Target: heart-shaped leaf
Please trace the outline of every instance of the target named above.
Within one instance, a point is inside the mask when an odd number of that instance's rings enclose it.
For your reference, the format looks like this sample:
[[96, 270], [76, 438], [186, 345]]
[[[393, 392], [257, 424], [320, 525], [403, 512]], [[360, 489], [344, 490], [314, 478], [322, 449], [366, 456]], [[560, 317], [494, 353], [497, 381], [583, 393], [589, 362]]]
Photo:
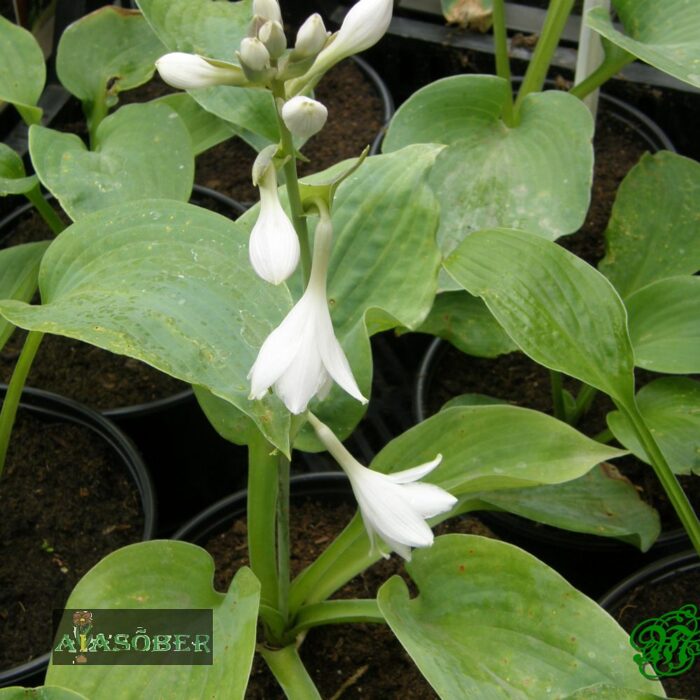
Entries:
[[25, 194], [38, 185], [38, 180], [35, 175], [27, 176], [22, 159], [14, 150], [3, 143], [0, 143], [0, 196]]
[[101, 122], [97, 130], [94, 150], [90, 152], [78, 136], [34, 125], [30, 128], [29, 141], [31, 157], [40, 180], [55, 196], [72, 219], [76, 220], [92, 212], [115, 204], [150, 198], [168, 198], [185, 201], [190, 197], [194, 174], [194, 158], [187, 130], [175, 111], [163, 104], [150, 103], [126, 105]]
[[140, 543], [123, 548], [107, 556], [88, 572], [76, 586], [66, 604], [66, 608], [85, 609], [155, 608], [192, 609], [213, 609], [213, 665], [87, 665], [83, 666], [49, 665], [47, 682], [75, 690], [94, 700], [126, 700], [147, 689], [149, 697], [177, 700], [187, 697], [207, 697], [244, 698], [255, 646], [260, 584], [250, 570], [245, 567], [237, 572], [226, 595], [216, 592], [213, 587], [214, 563], [207, 551], [188, 543], [164, 540]]
[[155, 102], [165, 104], [177, 113], [189, 132], [191, 138], [193, 151], [195, 156], [199, 154], [237, 134], [237, 130], [232, 124], [217, 117], [213, 114], [205, 110], [187, 93], [174, 93], [157, 99]]
[[39, 123], [43, 111], [36, 105], [45, 85], [46, 73], [43, 53], [34, 36], [25, 29], [0, 16], [0, 45], [2, 45], [2, 61], [0, 61], [0, 100], [13, 104], [28, 123]]
[[[700, 383], [689, 378], [675, 377], [663, 377], [646, 385], [637, 393], [637, 403], [644, 420], [674, 472], [678, 474], [700, 474]], [[608, 425], [618, 441], [630, 450], [641, 460], [649, 463], [648, 458], [635, 432], [624, 414], [617, 410], [607, 415]]]
[[508, 128], [502, 120], [503, 110], [509, 98], [509, 82], [497, 77], [461, 75], [440, 80], [416, 92], [402, 105], [393, 118], [383, 144], [383, 152], [390, 152], [411, 143], [438, 143], [449, 145], [441, 154], [431, 175], [431, 184], [440, 199], [442, 216], [437, 241], [446, 256], [471, 232], [482, 229], [500, 227], [531, 230], [551, 240], [575, 231], [582, 225], [589, 203], [593, 161], [592, 139], [593, 125], [590, 114], [580, 100], [559, 91], [529, 94], [522, 105], [520, 124]]
[[700, 270], [700, 237], [697, 231], [697, 222], [700, 217], [700, 163], [670, 152], [663, 151], [653, 155], [644, 155], [638, 164], [630, 171], [621, 184], [617, 194], [611, 218], [605, 233], [607, 250], [606, 256], [599, 264], [599, 270], [610, 279], [623, 298], [654, 281], [675, 275], [692, 274]]
[[62, 35], [57, 49], [56, 68], [61, 83], [83, 103], [86, 114], [90, 120], [94, 108], [106, 104], [112, 107], [117, 101], [119, 93], [140, 86], [154, 75], [156, 59], [166, 51], [140, 12], [113, 6], [105, 6], [81, 18], [66, 28]]
[[463, 291], [438, 293], [429, 315], [416, 331], [426, 333], [445, 339], [464, 353], [475, 356], [492, 358], [515, 350], [517, 347], [499, 324], [481, 299]]
[[372, 468], [388, 473], [433, 460], [438, 453], [444, 455], [440, 465], [424, 478], [425, 482], [435, 483], [458, 497], [484, 491], [529, 487], [544, 484], [556, 484], [578, 478], [601, 462], [625, 454], [618, 450], [590, 439], [570, 426], [541, 412], [508, 405], [488, 405], [451, 408], [440, 412], [388, 443], [372, 462]]
[[586, 17], [587, 24], [614, 44], [647, 63], [687, 83], [700, 87], [700, 5], [693, 0], [612, 0], [612, 5], [624, 28], [624, 34], [615, 28], [609, 11], [601, 7], [591, 10]]
[[437, 538], [432, 547], [417, 551], [406, 567], [420, 594], [411, 600], [406, 583], [397, 575], [384, 584], [378, 594], [379, 607], [388, 624], [442, 700], [513, 697], [536, 700], [562, 698], [586, 686], [602, 683], [644, 691], [657, 691], [663, 696], [661, 685], [642, 677], [633, 658], [635, 651], [629, 646], [627, 634], [607, 613], [535, 557], [511, 545], [495, 540], [467, 535], [448, 535]]
[[[18, 245], [0, 251], [0, 299], [11, 299], [30, 302], [36, 291], [39, 268], [43, 256], [51, 241], [45, 241]], [[14, 330], [14, 326], [4, 319], [0, 319], [0, 349], [2, 349]]]
[[678, 276], [657, 281], [633, 293], [625, 302], [629, 317], [629, 329], [634, 351], [636, 365], [648, 370], [673, 374], [687, 374], [700, 372], [700, 278], [696, 276]]
[[[213, 0], [138, 0], [138, 4], [152, 28], [169, 51], [179, 51], [197, 54], [229, 62], [237, 62], [235, 55], [253, 17], [252, 4], [249, 0], [238, 2], [217, 2]], [[277, 143], [280, 139], [273, 99], [268, 91], [258, 89], [223, 86], [196, 89], [189, 92], [203, 108], [224, 120], [263, 137], [266, 143]]]
[[601, 274], [574, 255], [540, 236], [522, 231], [491, 230], [476, 232], [468, 237], [443, 264], [451, 276], [469, 292], [482, 298], [503, 328], [525, 353], [544, 366], [569, 374], [623, 402], [632, 400], [634, 388], [633, 354], [628, 332], [624, 305], [612, 286]]
[[273, 395], [261, 401], [249, 401], [248, 372], [263, 341], [292, 306], [288, 291], [265, 283], [255, 275], [248, 260], [247, 237], [238, 224], [218, 214], [187, 204], [164, 200], [131, 202], [87, 216], [62, 233], [45, 254], [40, 275], [43, 305], [33, 306], [11, 301], [0, 302], [0, 313], [20, 327], [69, 336], [145, 362], [181, 380], [204, 387], [247, 413], [272, 443], [288, 454], [289, 448], [289, 413]]
[[611, 464], [601, 464], [581, 477], [564, 483], [523, 489], [504, 490], [479, 494], [479, 499], [485, 504], [548, 525], [571, 531], [615, 538], [637, 546], [642, 551], [647, 551], [656, 540], [661, 530], [658, 512], [641, 499], [635, 486], [621, 475]]

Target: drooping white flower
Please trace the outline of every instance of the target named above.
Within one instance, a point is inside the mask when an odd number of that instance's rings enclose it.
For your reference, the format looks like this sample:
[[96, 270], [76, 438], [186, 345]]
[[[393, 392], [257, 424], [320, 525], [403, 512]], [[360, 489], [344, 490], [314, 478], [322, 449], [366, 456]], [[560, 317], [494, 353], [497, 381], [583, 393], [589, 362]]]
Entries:
[[239, 67], [208, 59], [198, 55], [180, 52], [173, 52], [161, 56], [155, 63], [157, 70], [164, 81], [175, 88], [184, 90], [217, 85], [244, 85], [245, 77]]
[[281, 112], [284, 123], [292, 134], [298, 138], [307, 139], [319, 132], [325, 124], [328, 114], [327, 108], [320, 102], [304, 96], [296, 96], [286, 102], [283, 106]]
[[253, 0], [253, 15], [263, 18], [266, 20], [282, 23], [282, 17], [279, 3], [275, 0]]
[[332, 227], [329, 216], [322, 215], [315, 233], [312, 269], [309, 282], [303, 295], [277, 328], [272, 331], [263, 344], [248, 376], [251, 381], [250, 399], [261, 399], [271, 386], [290, 411], [295, 414], [303, 413], [314, 396], [322, 398], [328, 393], [334, 381], [352, 396], [363, 403], [367, 402], [357, 385], [344, 352], [334, 333], [326, 296], [326, 278], [332, 238]]
[[324, 46], [329, 36], [322, 19], [318, 13], [314, 13], [306, 19], [298, 31], [294, 49], [295, 53], [301, 57], [307, 57], [314, 56], [319, 53]]
[[[310, 413], [309, 421], [326, 448], [338, 462], [348, 476], [355, 496], [373, 549], [377, 546], [376, 535], [406, 560], [411, 560], [411, 547], [426, 547], [432, 545], [434, 539], [433, 532], [424, 520], [448, 511], [456, 505], [458, 499], [435, 484], [416, 483], [440, 464], [442, 456], [438, 454], [434, 460], [410, 469], [390, 474], [383, 474], [363, 466], [351, 455], [329, 428]], [[388, 558], [389, 554], [381, 553]]]
[[266, 170], [257, 180], [260, 192], [260, 211], [249, 240], [249, 259], [256, 273], [263, 279], [276, 285], [286, 280], [294, 271], [298, 265], [300, 254], [299, 240], [292, 223], [281, 205], [278, 194], [276, 172], [273, 164], [269, 164]]

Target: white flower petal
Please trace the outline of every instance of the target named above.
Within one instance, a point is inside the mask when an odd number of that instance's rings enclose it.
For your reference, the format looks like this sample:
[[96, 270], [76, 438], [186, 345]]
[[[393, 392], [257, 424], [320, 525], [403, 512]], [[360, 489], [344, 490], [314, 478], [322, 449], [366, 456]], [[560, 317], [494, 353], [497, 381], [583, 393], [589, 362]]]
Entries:
[[457, 503], [458, 499], [448, 492], [434, 484], [422, 483], [409, 483], [402, 486], [404, 496], [415, 510], [420, 513], [423, 518], [431, 518], [437, 515], [451, 510]]
[[406, 470], [386, 475], [388, 479], [396, 483], [400, 484], [413, 482], [421, 479], [436, 468], [440, 463], [443, 455], [439, 454], [431, 461]]
[[249, 242], [249, 256], [251, 264], [258, 275], [263, 279], [275, 285], [279, 284], [288, 279], [297, 267], [300, 256], [300, 249], [298, 237], [291, 222], [277, 200], [276, 203], [261, 204], [260, 214], [251, 234]]
[[303, 332], [306, 321], [305, 310], [300, 301], [289, 313], [278, 327], [273, 330], [262, 345], [257, 358], [250, 371], [248, 377], [251, 381], [251, 398], [259, 399], [263, 397], [269, 388], [276, 382], [289, 367], [293, 361], [303, 340]]
[[286, 102], [283, 106], [281, 112], [283, 121], [293, 136], [303, 139], [307, 139], [319, 132], [326, 123], [328, 112], [327, 108], [320, 102], [304, 96], [296, 96]]
[[260, 17], [264, 19], [282, 23], [282, 17], [279, 3], [275, 0], [253, 0], [253, 15]]

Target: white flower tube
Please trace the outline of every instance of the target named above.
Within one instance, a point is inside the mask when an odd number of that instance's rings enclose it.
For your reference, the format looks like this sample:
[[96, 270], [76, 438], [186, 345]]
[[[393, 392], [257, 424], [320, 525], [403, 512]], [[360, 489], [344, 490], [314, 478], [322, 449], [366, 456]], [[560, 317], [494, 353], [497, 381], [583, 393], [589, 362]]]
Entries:
[[326, 123], [328, 112], [326, 107], [320, 102], [304, 96], [296, 96], [286, 102], [283, 106], [281, 111], [282, 119], [292, 135], [302, 139], [307, 139], [319, 132]]
[[[449, 493], [436, 485], [417, 482], [438, 466], [443, 456], [439, 455], [432, 461], [407, 470], [388, 474], [383, 474], [365, 467], [355, 460], [330, 429], [313, 415], [309, 414], [309, 421], [323, 444], [344, 470], [349, 479], [355, 496], [373, 549], [377, 546], [375, 536], [379, 536], [390, 548], [409, 561], [412, 547], [426, 547], [432, 545], [434, 538], [432, 530], [424, 520], [448, 511], [456, 505], [457, 499]], [[388, 558], [389, 554], [381, 553]]]
[[363, 403], [367, 402], [357, 385], [344, 352], [334, 333], [326, 296], [326, 278], [332, 238], [332, 225], [327, 212], [321, 218], [316, 229], [311, 277], [304, 294], [277, 328], [272, 331], [263, 344], [248, 377], [251, 381], [250, 399], [261, 399], [271, 386], [290, 411], [295, 414], [303, 413], [314, 396], [322, 398], [328, 393], [334, 381], [349, 394]]
[[180, 52], [174, 52], [163, 55], [154, 63], [162, 79], [173, 87], [184, 90], [217, 85], [245, 85], [245, 77], [239, 67], [231, 64], [210, 60], [198, 55]]
[[263, 279], [276, 285], [287, 279], [294, 271], [298, 265], [300, 254], [299, 240], [292, 223], [282, 207], [278, 195], [276, 173], [274, 165], [270, 164], [258, 182], [261, 198], [259, 215], [249, 240], [249, 259], [256, 273]]

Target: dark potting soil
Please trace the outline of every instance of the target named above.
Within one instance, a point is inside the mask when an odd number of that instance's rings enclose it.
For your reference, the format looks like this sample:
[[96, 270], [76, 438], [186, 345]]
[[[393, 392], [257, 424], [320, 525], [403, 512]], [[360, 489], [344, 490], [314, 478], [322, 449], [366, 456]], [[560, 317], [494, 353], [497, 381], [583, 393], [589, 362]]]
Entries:
[[[615, 607], [611, 613], [624, 629], [630, 632], [642, 621], [660, 616], [678, 609], [687, 603], [694, 603], [700, 610], [700, 570], [696, 569], [690, 572], [680, 573], [675, 576], [653, 584], [641, 585], [629, 592]], [[691, 700], [700, 700], [700, 664], [696, 658], [695, 663], [689, 671], [678, 676], [662, 679], [662, 683], [669, 697]]]
[[[411, 700], [431, 700], [438, 697], [420, 673], [387, 626], [382, 625], [357, 624], [322, 627], [310, 630], [301, 649], [301, 656], [322, 697], [349, 700], [385, 700], [390, 697]], [[292, 502], [290, 510], [291, 527], [292, 575], [296, 574], [312, 562], [350, 520], [356, 511], [348, 501], [312, 499]], [[241, 517], [226, 531], [212, 538], [205, 546], [216, 561], [215, 588], [226, 591], [234, 574], [240, 567], [248, 564], [245, 520]], [[392, 575], [399, 574], [409, 581], [400, 558], [394, 554], [389, 560], [382, 560], [351, 581], [332, 597], [337, 598], [374, 598], [379, 587]], [[247, 700], [283, 700], [284, 695], [262, 660], [256, 656], [250, 683], [246, 695]], [[435, 533], [455, 532], [493, 537], [487, 527], [473, 517], [463, 517], [438, 526]]]
[[10, 445], [5, 470], [0, 481], [0, 501], [3, 515], [0, 519], [0, 670], [21, 664], [49, 651], [52, 639], [52, 609], [63, 607], [76, 582], [110, 551], [142, 539], [143, 516], [137, 489], [116, 453], [90, 429], [68, 422], [38, 418], [20, 409]]
[[[315, 97], [328, 108], [328, 120], [323, 130], [309, 140], [301, 152], [309, 159], [308, 163], [299, 162], [299, 171], [301, 176], [321, 171], [341, 160], [358, 156], [367, 145], [371, 145], [383, 125], [383, 109], [382, 102], [375, 89], [353, 61], [344, 61], [332, 69], [316, 88]], [[198, 157], [196, 163], [196, 181], [242, 202], [256, 202], [259, 198], [257, 188], [253, 186], [251, 178], [252, 167], [257, 154], [253, 149], [240, 139], [232, 139], [209, 150]]]
[[[505, 400], [511, 404], [544, 412], [550, 415], [553, 413], [549, 371], [520, 352], [506, 354], [494, 359], [479, 358], [466, 355], [447, 343], [444, 353], [437, 359], [427, 395], [427, 411], [429, 415], [436, 413], [450, 399], [463, 393], [478, 393]], [[615, 460], [614, 464], [638, 489], [642, 498], [659, 511], [663, 529], [668, 530], [679, 528], [680, 524], [670, 503], [651, 467], [630, 456]], [[610, 399], [602, 394], [598, 394], [590, 409], [577, 427], [582, 432], [592, 437], [606, 428], [605, 416], [615, 408]], [[700, 479], [692, 476], [680, 476], [679, 480], [695, 508], [700, 507]], [[658, 375], [637, 370], [637, 386], [641, 386]], [[575, 394], [578, 383], [565, 376], [564, 387]]]

